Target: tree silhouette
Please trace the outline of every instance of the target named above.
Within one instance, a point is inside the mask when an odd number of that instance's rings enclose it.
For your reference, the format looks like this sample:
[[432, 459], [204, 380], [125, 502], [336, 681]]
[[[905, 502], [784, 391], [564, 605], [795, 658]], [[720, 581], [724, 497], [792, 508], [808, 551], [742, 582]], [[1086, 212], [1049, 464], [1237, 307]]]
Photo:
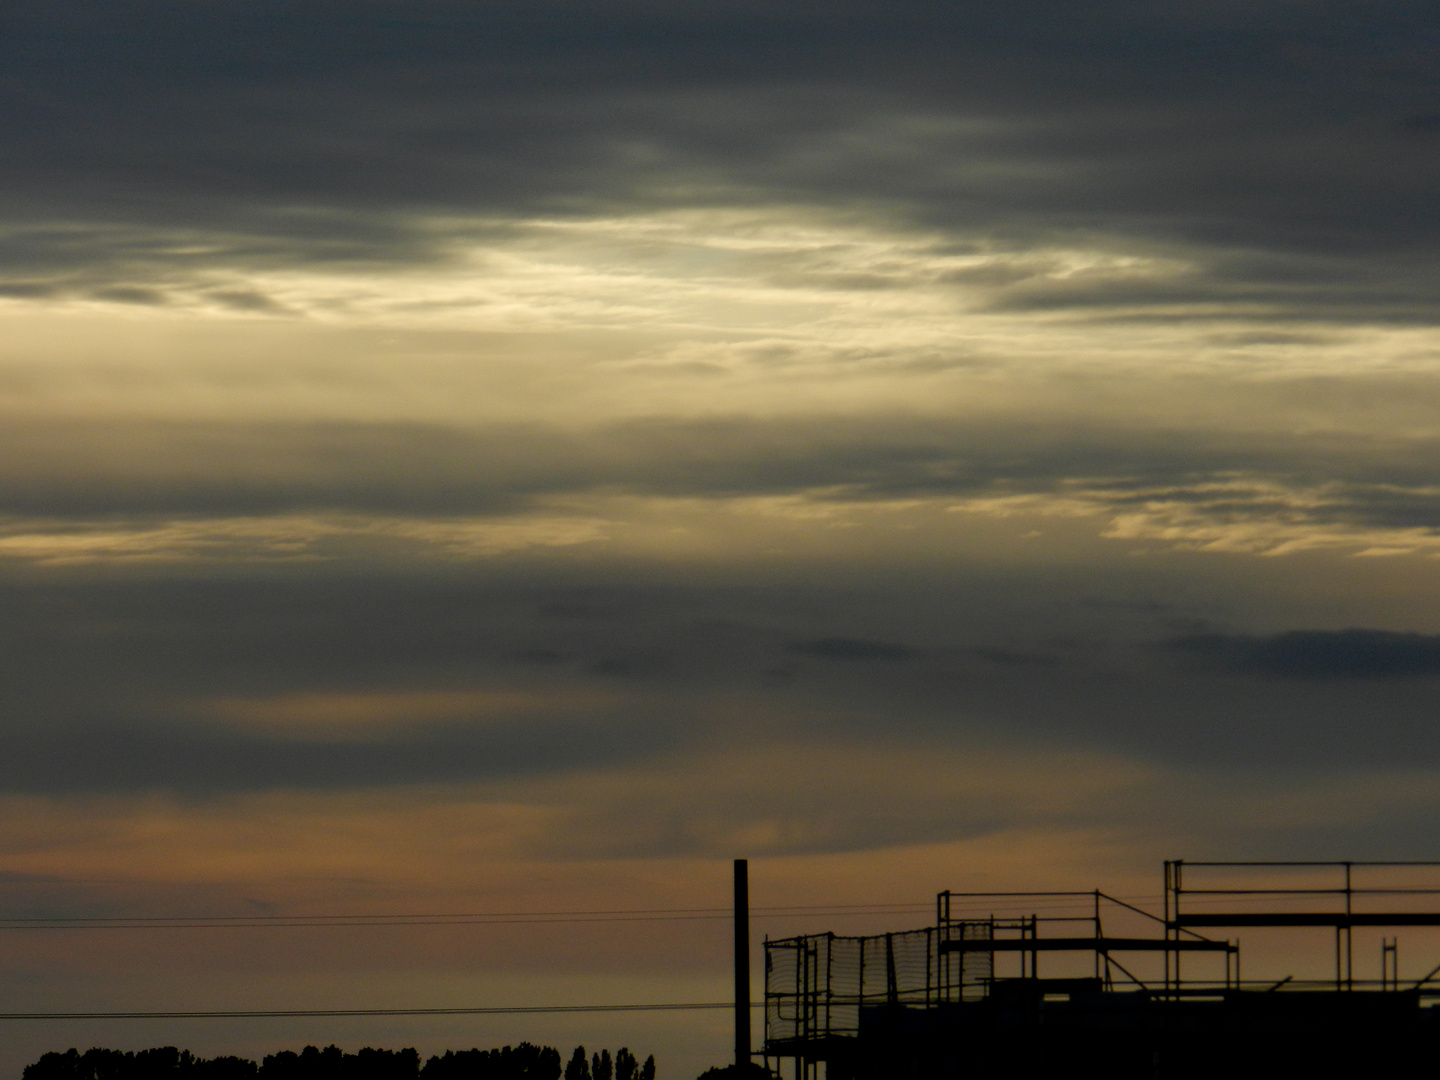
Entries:
[[49, 1052], [23, 1070], [24, 1080], [255, 1080], [257, 1069], [253, 1061], [230, 1056], [205, 1059], [195, 1057], [190, 1051], [168, 1046], [135, 1052], [93, 1048], [82, 1054], [73, 1048], [63, 1053]]
[[23, 1080], [563, 1080], [614, 1080], [656, 1080], [653, 1055], [641, 1067], [627, 1047], [619, 1050], [613, 1060], [609, 1051], [603, 1049], [590, 1058], [583, 1046], [578, 1046], [562, 1070], [562, 1057], [556, 1048], [525, 1043], [488, 1050], [449, 1051], [429, 1058], [422, 1067], [415, 1049], [390, 1050], [365, 1048], [350, 1054], [333, 1045], [321, 1049], [311, 1045], [298, 1052], [283, 1050], [265, 1057], [261, 1065], [237, 1057], [197, 1058], [187, 1050], [165, 1047], [133, 1052], [93, 1048], [82, 1054], [75, 1048], [63, 1053], [48, 1053], [24, 1069]]
[[514, 1047], [508, 1046], [492, 1050], [447, 1051], [444, 1055], [429, 1058], [420, 1074], [420, 1080], [560, 1080], [562, 1071], [560, 1054], [556, 1049], [523, 1042]]
[[364, 1048], [354, 1054], [347, 1054], [332, 1044], [322, 1050], [308, 1045], [298, 1054], [292, 1051], [282, 1051], [264, 1058], [259, 1070], [259, 1080], [418, 1080], [420, 1073], [420, 1060], [416, 1049], [408, 1048], [396, 1051]]
[[564, 1080], [592, 1080], [589, 1062], [586, 1055], [585, 1047], [581, 1045], [576, 1047], [573, 1054], [564, 1071]]
[[778, 1075], [767, 1068], [757, 1063], [752, 1062], [744, 1066], [733, 1064], [722, 1067], [712, 1067], [701, 1074], [698, 1080], [778, 1080]]

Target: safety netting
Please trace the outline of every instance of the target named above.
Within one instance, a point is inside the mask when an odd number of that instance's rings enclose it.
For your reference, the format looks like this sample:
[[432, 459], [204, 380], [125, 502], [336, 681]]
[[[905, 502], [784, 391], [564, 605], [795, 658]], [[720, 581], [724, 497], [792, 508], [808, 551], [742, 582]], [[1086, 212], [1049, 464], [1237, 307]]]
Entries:
[[871, 936], [809, 935], [765, 942], [765, 1019], [767, 1044], [858, 1035], [862, 1007], [883, 1005], [930, 1006], [983, 997], [993, 976], [993, 953], [984, 950], [940, 951], [943, 941], [992, 939], [995, 933], [992, 922], [951, 922], [937, 927]]

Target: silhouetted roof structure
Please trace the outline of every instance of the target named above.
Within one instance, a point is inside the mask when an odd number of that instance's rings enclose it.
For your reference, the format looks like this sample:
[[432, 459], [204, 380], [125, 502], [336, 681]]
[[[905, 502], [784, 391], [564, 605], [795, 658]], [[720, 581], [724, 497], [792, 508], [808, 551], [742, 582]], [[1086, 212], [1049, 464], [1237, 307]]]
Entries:
[[[824, 1061], [827, 1080], [975, 1077], [1235, 1078], [1285, 1075], [1372, 1076], [1430, 1065], [1440, 1028], [1438, 964], [1418, 981], [1399, 980], [1399, 938], [1381, 938], [1379, 978], [1356, 978], [1354, 954], [1356, 928], [1440, 927], [1440, 862], [1166, 863], [1162, 912], [1101, 892], [939, 893], [933, 927], [858, 937], [824, 933], [766, 941], [765, 1054], [798, 1080], [810, 1080]], [[1309, 935], [1290, 956], [1313, 967], [1332, 964], [1332, 976], [1242, 978], [1241, 942], [1203, 936], [1211, 927]], [[1314, 948], [1317, 928], [1334, 934], [1321, 945]]]

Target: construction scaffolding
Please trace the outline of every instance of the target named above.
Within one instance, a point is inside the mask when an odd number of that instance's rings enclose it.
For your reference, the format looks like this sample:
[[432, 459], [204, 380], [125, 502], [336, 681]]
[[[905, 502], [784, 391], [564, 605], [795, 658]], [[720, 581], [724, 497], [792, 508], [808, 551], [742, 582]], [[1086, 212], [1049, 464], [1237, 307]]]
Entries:
[[951, 943], [988, 944], [995, 935], [993, 921], [970, 921], [920, 929], [869, 936], [843, 936], [826, 933], [765, 942], [765, 1018], [767, 1054], [859, 1035], [862, 1008], [881, 1005], [925, 1008], [983, 997], [993, 974], [993, 954], [986, 948], [963, 952], [945, 948]]
[[[1165, 862], [1164, 925], [1171, 942], [1200, 928], [1326, 929], [1334, 933], [1334, 990], [1398, 989], [1398, 938], [1384, 941], [1380, 980], [1355, 979], [1353, 933], [1356, 928], [1440, 927], [1440, 862], [1245, 862], [1190, 862], [1175, 860]], [[1431, 982], [1440, 972], [1438, 965], [1413, 988], [1426, 995], [1432, 992]], [[1175, 986], [1182, 986], [1178, 953], [1172, 970]], [[1276, 874], [1288, 878], [1303, 875], [1299, 882], [1273, 883]], [[1417, 874], [1435, 870], [1431, 882], [1422, 884]], [[1200, 883], [1186, 886], [1187, 876]], [[1208, 905], [1223, 904], [1221, 911]]]
[[[1413, 984], [1400, 980], [1398, 938], [1382, 938], [1379, 979], [1356, 978], [1352, 935], [1355, 927], [1440, 927], [1440, 863], [1167, 863], [1161, 913], [1102, 892], [939, 893], [934, 926], [869, 936], [810, 934], [765, 942], [765, 1056], [792, 1061], [796, 1080], [826, 1075], [829, 1080], [973, 1074], [980, 1062], [1000, 1063], [1002, 1050], [1018, 1057], [1065, 1069], [1076, 1054], [1100, 1054], [1146, 1077], [1208, 1075], [1187, 1070], [1228, 1048], [1275, 1068], [1296, 1067], [1316, 1039], [1314, 1068], [1358, 1054], [1365, 1040], [1382, 1039], [1370, 1061], [1417, 1052], [1416, 1031], [1440, 1034], [1440, 1011], [1426, 1007], [1440, 995], [1440, 964]], [[1238, 928], [1261, 932], [1323, 929], [1334, 933], [1334, 979], [1242, 978], [1240, 942], [1207, 937], [1203, 931]], [[1028, 903], [1036, 909], [1030, 914], [975, 915], [982, 907], [1011, 912]], [[1224, 1064], [1233, 1075], [1250, 1075], [1237, 1058]]]

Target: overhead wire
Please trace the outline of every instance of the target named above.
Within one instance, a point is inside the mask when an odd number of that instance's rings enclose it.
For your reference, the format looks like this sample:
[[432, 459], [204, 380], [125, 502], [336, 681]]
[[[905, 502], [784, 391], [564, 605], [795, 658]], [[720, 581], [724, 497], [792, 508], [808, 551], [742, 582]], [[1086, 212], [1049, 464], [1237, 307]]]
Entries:
[[[507, 925], [533, 923], [636, 922], [731, 919], [730, 908], [700, 908], [598, 909], [529, 912], [517, 911], [495, 912], [286, 915], [204, 916], [36, 916], [0, 918], [0, 930], [161, 929], [266, 928]], [[564, 1005], [490, 1006], [452, 1008], [207, 1010], [0, 1012], [0, 1021], [313, 1018], [562, 1014], [720, 1010], [734, 1008], [733, 1001]], [[860, 904], [765, 906], [751, 908], [751, 917], [764, 919], [834, 915], [916, 914], [934, 911], [930, 905]], [[974, 915], [1004, 899], [1048, 912], [1088, 906], [1090, 894], [1061, 894], [954, 895], [953, 914]], [[1141, 902], [1156, 900], [1154, 896], [1129, 898]]]
[[[729, 920], [733, 916], [729, 907], [477, 912], [283, 915], [250, 914], [233, 916], [0, 916], [0, 930], [186, 929], [419, 927], [545, 924], [565, 924]], [[1092, 893], [1058, 894], [955, 894], [951, 895], [951, 917], [980, 916], [1024, 908], [1027, 913], [1041, 914], [1090, 908]], [[751, 919], [766, 920], [802, 917], [925, 914], [935, 910], [929, 905], [892, 903], [752, 906]], [[1137, 903], [1155, 903], [1161, 898], [1149, 895], [1119, 898]], [[1189, 900], [1190, 906], [1211, 906], [1218, 898], [1199, 897]]]
[[[733, 917], [730, 908], [638, 909], [432, 914], [422, 913], [209, 916], [50, 916], [0, 917], [0, 930], [150, 929], [412, 926], [448, 926], [720, 920]], [[860, 914], [910, 914], [930, 911], [929, 907], [895, 904], [752, 907], [751, 918], [768, 918]]]
[[446, 1008], [357, 1009], [226, 1010], [184, 1011], [0, 1012], [0, 1021], [33, 1020], [170, 1019], [318, 1018], [404, 1016], [459, 1016], [681, 1011], [734, 1009], [734, 1002], [685, 1002], [675, 1003], [510, 1006]]

